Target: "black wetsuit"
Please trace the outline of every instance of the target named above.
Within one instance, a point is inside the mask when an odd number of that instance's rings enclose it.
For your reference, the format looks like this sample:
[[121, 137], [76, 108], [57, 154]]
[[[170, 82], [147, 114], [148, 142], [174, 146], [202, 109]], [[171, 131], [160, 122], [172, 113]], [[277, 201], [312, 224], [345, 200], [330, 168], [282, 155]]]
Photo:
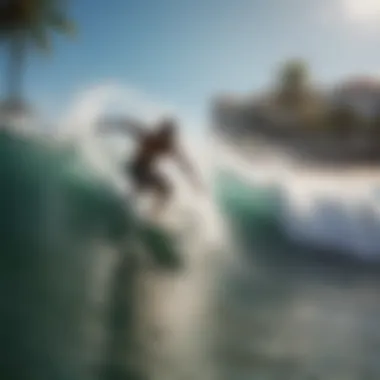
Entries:
[[169, 154], [172, 150], [172, 143], [164, 139], [154, 136], [145, 136], [142, 141], [138, 151], [135, 157], [130, 165], [128, 165], [128, 170], [132, 178], [137, 189], [142, 190], [150, 189], [158, 191], [161, 193], [168, 193], [170, 189], [169, 184], [165, 177], [156, 171], [154, 165], [157, 158]]

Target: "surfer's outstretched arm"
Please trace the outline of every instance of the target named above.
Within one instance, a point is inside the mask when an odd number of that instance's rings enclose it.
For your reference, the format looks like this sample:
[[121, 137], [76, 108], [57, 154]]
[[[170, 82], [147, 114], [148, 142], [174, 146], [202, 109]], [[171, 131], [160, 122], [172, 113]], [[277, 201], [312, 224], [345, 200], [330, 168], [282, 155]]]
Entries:
[[127, 118], [104, 118], [98, 122], [98, 126], [97, 130], [101, 133], [106, 133], [117, 132], [126, 133], [137, 139], [143, 138], [146, 133], [146, 125], [142, 122], [133, 119]]

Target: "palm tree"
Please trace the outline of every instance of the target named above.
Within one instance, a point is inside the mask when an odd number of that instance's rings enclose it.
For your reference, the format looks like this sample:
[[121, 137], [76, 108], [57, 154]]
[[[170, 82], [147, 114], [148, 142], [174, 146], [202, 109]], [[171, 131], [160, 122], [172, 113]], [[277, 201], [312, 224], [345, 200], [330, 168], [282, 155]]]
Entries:
[[36, 47], [44, 51], [49, 51], [51, 31], [66, 33], [72, 33], [74, 30], [74, 24], [67, 18], [65, 10], [67, 0], [3, 0], [0, 6], [0, 37], [3, 43], [9, 44], [9, 50], [10, 56], [8, 78], [8, 98], [10, 102], [20, 103], [22, 95], [22, 75], [25, 67], [27, 51], [30, 46]]

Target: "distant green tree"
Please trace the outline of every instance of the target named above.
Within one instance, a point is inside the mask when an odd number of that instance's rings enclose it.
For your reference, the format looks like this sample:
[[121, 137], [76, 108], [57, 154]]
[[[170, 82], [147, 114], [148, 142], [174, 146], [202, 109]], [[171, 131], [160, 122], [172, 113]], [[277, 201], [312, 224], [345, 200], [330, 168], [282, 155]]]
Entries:
[[8, 89], [7, 95], [9, 100], [21, 101], [22, 93], [22, 84], [23, 74], [25, 67], [28, 48], [32, 46], [36, 47], [47, 53], [50, 49], [50, 40], [52, 31], [68, 34], [75, 32], [75, 26], [66, 15], [66, 9], [67, 1], [63, 0], [2, 0], [0, 4], [0, 39], [8, 46], [10, 57], [9, 66], [7, 75]]
[[380, 114], [378, 113], [371, 119], [370, 124], [370, 132], [373, 138], [378, 139], [380, 144]]
[[287, 108], [296, 108], [302, 105], [302, 104], [310, 94], [310, 87], [309, 83], [310, 75], [309, 68], [306, 62], [299, 60], [290, 60], [281, 67], [278, 75], [277, 92], [277, 99], [279, 104]]
[[358, 127], [361, 122], [359, 115], [355, 111], [352, 107], [346, 106], [341, 106], [336, 108], [331, 109], [328, 115], [328, 123], [332, 131], [336, 135], [343, 138], [349, 137], [354, 130]]

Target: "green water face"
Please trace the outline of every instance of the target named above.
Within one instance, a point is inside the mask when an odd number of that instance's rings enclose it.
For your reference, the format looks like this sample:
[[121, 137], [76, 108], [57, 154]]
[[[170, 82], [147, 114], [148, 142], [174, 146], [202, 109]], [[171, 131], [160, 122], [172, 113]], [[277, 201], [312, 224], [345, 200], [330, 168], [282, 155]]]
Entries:
[[141, 263], [137, 246], [151, 255], [157, 268], [178, 269], [181, 263], [175, 239], [158, 228], [139, 221], [126, 200], [116, 193], [113, 187], [94, 170], [83, 162], [75, 146], [60, 146], [7, 133], [0, 133], [0, 294], [2, 298], [0, 309], [0, 378], [16, 380], [83, 380], [127, 378], [139, 380], [143, 367], [135, 368], [131, 359], [136, 353], [134, 330], [136, 326], [135, 313], [137, 302], [135, 288]]
[[265, 186], [259, 184], [255, 185], [249, 185], [242, 180], [236, 175], [226, 172], [222, 172], [217, 174], [215, 190], [217, 200], [224, 210], [231, 216], [237, 217], [244, 223], [249, 219], [251, 224], [255, 221], [265, 221], [274, 223], [277, 219], [280, 207], [280, 189], [275, 187]]
[[[96, 379], [94, 369], [102, 366], [100, 353], [114, 333], [113, 324], [108, 324], [108, 309], [113, 298], [111, 284], [116, 275], [123, 279], [123, 286], [129, 283], [124, 273], [119, 276], [115, 270], [120, 257], [125, 257], [132, 253], [131, 248], [123, 241], [134, 225], [132, 214], [128, 214], [128, 208], [108, 184], [95, 175], [91, 169], [82, 164], [76, 156], [42, 142], [4, 133], [0, 133], [0, 290], [2, 299], [0, 314], [0, 378], [5, 379]], [[124, 321], [128, 321], [127, 314], [130, 310], [124, 312]]]

